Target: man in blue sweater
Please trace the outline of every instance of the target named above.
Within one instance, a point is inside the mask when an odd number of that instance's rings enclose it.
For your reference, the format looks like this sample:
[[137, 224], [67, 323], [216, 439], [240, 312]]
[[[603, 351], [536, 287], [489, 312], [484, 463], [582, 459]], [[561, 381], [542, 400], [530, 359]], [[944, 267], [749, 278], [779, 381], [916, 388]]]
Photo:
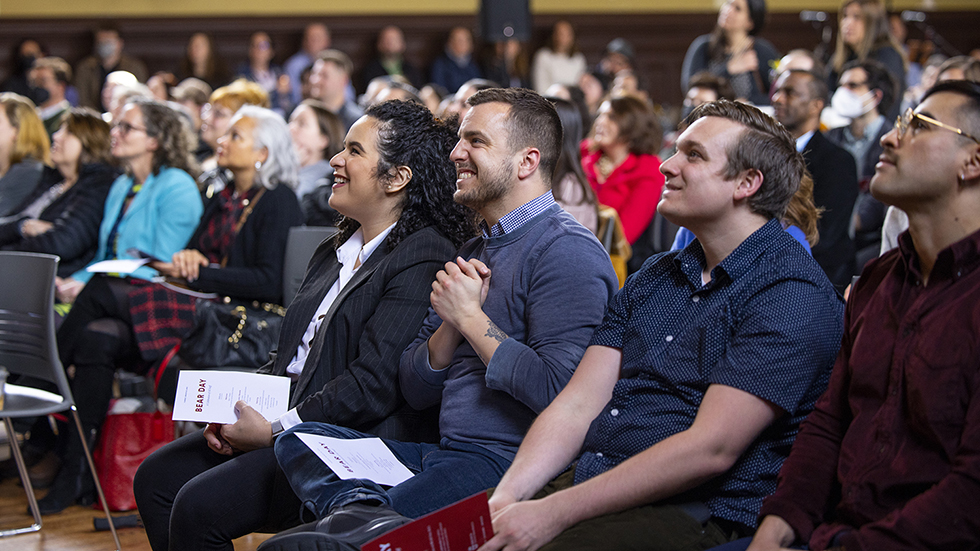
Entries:
[[753, 531], [762, 498], [775, 489], [775, 477], [801, 423], [826, 385], [842, 334], [843, 303], [821, 268], [778, 223], [804, 175], [804, 160], [786, 129], [753, 107], [721, 100], [696, 107], [678, 141], [677, 153], [660, 166], [667, 178], [658, 211], [671, 222], [689, 228], [698, 238], [682, 250], [651, 257], [617, 294], [569, 384], [535, 422], [489, 502], [495, 535], [480, 551], [565, 550], [701, 550]]
[[534, 419], [567, 384], [618, 283], [607, 254], [593, 235], [555, 204], [550, 187], [561, 144], [562, 129], [555, 108], [535, 92], [519, 89], [490, 89], [475, 94], [467, 102], [472, 108], [462, 120], [459, 142], [452, 154], [457, 167], [456, 201], [475, 209], [482, 217], [482, 235], [466, 243], [433, 282], [432, 306], [418, 338], [403, 354], [400, 366], [400, 386], [408, 403], [418, 409], [440, 406], [440, 444], [384, 442], [416, 476], [387, 490], [370, 480], [341, 480], [297, 437], [296, 432], [351, 439], [369, 436], [345, 428], [316, 423], [302, 423], [283, 433], [276, 442], [276, 455], [294, 491], [319, 520], [264, 542], [261, 550], [352, 549], [394, 527], [497, 484]]

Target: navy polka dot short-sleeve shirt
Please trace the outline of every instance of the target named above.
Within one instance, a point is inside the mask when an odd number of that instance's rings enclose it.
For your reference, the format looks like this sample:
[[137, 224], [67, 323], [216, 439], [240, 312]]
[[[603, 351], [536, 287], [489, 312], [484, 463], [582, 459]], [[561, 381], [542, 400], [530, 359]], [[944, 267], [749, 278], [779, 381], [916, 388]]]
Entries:
[[754, 527], [762, 498], [775, 490], [777, 473], [790, 448], [799, 426], [826, 386], [841, 340], [844, 303], [818, 265], [774, 219], [752, 234], [711, 272], [711, 281], [703, 286], [701, 276], [706, 260], [697, 240], [683, 250], [652, 257], [612, 300], [602, 325], [596, 331], [590, 344], [623, 349], [621, 375], [610, 402], [591, 425], [574, 475], [577, 484], [605, 471], [691, 425], [708, 385], [720, 384], [738, 388], [774, 404], [786, 412], [755, 441], [728, 472], [677, 497], [681, 501], [704, 501], [716, 517]]

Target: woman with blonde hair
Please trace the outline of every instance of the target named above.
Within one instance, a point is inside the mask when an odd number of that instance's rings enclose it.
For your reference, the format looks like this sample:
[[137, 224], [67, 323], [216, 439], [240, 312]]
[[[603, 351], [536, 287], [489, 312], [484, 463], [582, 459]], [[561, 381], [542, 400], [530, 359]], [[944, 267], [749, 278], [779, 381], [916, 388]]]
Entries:
[[0, 217], [12, 214], [25, 198], [32, 193], [40, 181], [42, 171], [45, 165], [50, 163], [50, 147], [48, 135], [37, 113], [34, 103], [21, 95], [9, 93], [0, 93]]
[[96, 252], [104, 204], [111, 185], [119, 173], [110, 152], [110, 127], [97, 112], [88, 108], [73, 108], [64, 114], [60, 128], [54, 133], [51, 151], [52, 166], [43, 169], [40, 185], [15, 210], [15, 214], [0, 218], [0, 247], [6, 249], [59, 255], [58, 275], [65, 278], [87, 264]]
[[[886, 9], [881, 0], [844, 0], [839, 12], [839, 30], [836, 49], [831, 60], [827, 83], [832, 95], [836, 89], [845, 64], [853, 60], [863, 61], [870, 59], [880, 62], [895, 79], [898, 85], [894, 97], [900, 98], [905, 94], [907, 61], [901, 47], [890, 32]], [[886, 116], [886, 120], [895, 120], [901, 103], [896, 101], [890, 113], [881, 113]]]

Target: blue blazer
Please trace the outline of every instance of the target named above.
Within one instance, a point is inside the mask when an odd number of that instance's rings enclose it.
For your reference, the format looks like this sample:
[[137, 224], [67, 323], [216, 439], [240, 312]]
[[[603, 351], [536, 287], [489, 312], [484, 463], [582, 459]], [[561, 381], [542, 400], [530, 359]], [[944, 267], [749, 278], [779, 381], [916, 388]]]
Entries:
[[[108, 243], [109, 234], [120, 214], [121, 208], [133, 182], [132, 176], [123, 175], [116, 179], [106, 199], [103, 220], [100, 227], [98, 249], [92, 263], [114, 258], [133, 258], [126, 252], [131, 248], [136, 248], [162, 260], [169, 261], [174, 253], [184, 248], [199, 223], [203, 210], [203, 206], [199, 191], [193, 179], [185, 172], [179, 169], [163, 167], [159, 173], [148, 177], [123, 216], [117, 234], [117, 255], [113, 256]], [[143, 266], [130, 275], [147, 281], [159, 274], [153, 269]], [[71, 276], [78, 281], [87, 282], [92, 274], [82, 269]]]

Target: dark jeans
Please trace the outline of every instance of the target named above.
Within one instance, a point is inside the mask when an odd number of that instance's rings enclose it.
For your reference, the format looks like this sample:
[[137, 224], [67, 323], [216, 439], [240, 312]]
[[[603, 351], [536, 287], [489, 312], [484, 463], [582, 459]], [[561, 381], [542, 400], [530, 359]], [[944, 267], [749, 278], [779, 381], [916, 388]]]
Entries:
[[283, 433], [276, 441], [275, 454], [295, 493], [318, 519], [325, 517], [332, 508], [360, 501], [373, 501], [390, 506], [401, 514], [411, 518], [416, 518], [496, 485], [510, 464], [510, 460], [475, 445], [443, 440], [439, 445], [411, 443], [382, 439], [398, 460], [416, 475], [398, 485], [387, 489], [369, 480], [362, 479], [340, 480], [294, 433], [299, 432], [346, 439], [376, 438], [372, 435], [323, 423], [302, 423]]
[[231, 540], [255, 532], [277, 532], [299, 524], [301, 504], [292, 491], [277, 464], [271, 447], [228, 457], [209, 449], [201, 431], [183, 437], [159, 449], [144, 461], [137, 472], [134, 482], [134, 492], [150, 545], [154, 551], [177, 550], [233, 550]]

